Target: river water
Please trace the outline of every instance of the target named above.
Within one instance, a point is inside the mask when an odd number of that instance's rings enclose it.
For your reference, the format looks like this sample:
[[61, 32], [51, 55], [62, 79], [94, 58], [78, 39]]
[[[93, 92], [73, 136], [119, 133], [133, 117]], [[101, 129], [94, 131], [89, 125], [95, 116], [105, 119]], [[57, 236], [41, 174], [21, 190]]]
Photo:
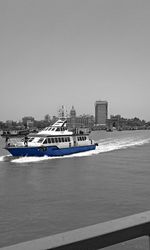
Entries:
[[[90, 136], [100, 144], [95, 150], [70, 156], [53, 158], [43, 157], [42, 158], [32, 157], [13, 158], [2, 148], [4, 145], [4, 139], [0, 137], [0, 143], [1, 147], [0, 152], [0, 247], [34, 239], [78, 228], [145, 211], [150, 210], [150, 131], [126, 131], [116, 132], [94, 131]], [[148, 243], [147, 239], [143, 238], [113, 246], [105, 249], [114, 249], [118, 250], [123, 249], [148, 249]]]

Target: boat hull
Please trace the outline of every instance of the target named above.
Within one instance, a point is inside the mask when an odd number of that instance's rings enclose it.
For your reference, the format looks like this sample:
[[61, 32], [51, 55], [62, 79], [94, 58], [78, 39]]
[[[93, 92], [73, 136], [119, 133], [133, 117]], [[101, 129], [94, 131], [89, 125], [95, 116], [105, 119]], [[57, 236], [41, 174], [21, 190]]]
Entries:
[[88, 145], [84, 146], [80, 146], [65, 148], [59, 148], [56, 146], [38, 147], [6, 147], [6, 148], [10, 153], [11, 155], [16, 157], [16, 156], [20, 157], [21, 156], [38, 156], [36, 157], [47, 156], [52, 157], [57, 156], [61, 156], [73, 154], [87, 151], [92, 150], [94, 150], [96, 147], [96, 145]]

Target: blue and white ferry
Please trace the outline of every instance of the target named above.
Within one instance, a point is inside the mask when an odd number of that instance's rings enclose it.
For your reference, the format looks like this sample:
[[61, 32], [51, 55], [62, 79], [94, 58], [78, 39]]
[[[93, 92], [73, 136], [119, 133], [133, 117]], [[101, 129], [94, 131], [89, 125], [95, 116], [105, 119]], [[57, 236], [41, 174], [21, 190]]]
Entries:
[[21, 141], [16, 141], [12, 140], [8, 141], [6, 146], [5, 149], [9, 151], [11, 155], [16, 157], [29, 156], [47, 156], [51, 157], [56, 156], [61, 156], [73, 154], [86, 151], [93, 150], [95, 149], [97, 144], [93, 141], [94, 140], [89, 139], [89, 133], [84, 133], [81, 131], [76, 129], [73, 131], [68, 130], [67, 126], [66, 125], [67, 121], [66, 120], [62, 120], [60, 119], [51, 126], [46, 128], [35, 134], [29, 134], [25, 141], [23, 138]]

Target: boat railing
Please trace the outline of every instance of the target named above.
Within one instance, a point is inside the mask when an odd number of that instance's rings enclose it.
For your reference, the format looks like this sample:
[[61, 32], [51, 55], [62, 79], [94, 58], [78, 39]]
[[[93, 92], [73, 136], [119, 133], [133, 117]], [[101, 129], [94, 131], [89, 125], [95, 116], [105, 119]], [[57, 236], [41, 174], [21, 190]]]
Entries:
[[[85, 249], [92, 250], [96, 250], [100, 249], [120, 243], [131, 240], [136, 239], [140, 237], [147, 236], [147, 244], [144, 244], [144, 250], [146, 245], [148, 250], [150, 250], [150, 210], [142, 213], [136, 214], [122, 218], [117, 219], [90, 226], [74, 230], [67, 232], [54, 235], [47, 237], [26, 242], [6, 247], [0, 248], [0, 250], [18, 250], [22, 249], [33, 250], [75, 250], [81, 250]], [[137, 245], [135, 249], [138, 249]], [[123, 247], [121, 245], [120, 249]], [[146, 238], [143, 239], [146, 240]]]
[[24, 144], [24, 140], [19, 138], [9, 138], [9, 139], [6, 145], [8, 147], [14, 147], [23, 146]]

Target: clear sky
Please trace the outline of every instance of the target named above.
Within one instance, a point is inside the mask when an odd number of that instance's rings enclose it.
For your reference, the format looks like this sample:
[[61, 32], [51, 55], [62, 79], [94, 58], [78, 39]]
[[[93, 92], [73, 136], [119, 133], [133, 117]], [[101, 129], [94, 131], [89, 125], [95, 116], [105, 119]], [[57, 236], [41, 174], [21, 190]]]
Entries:
[[129, 118], [138, 117], [150, 122], [150, 5], [150, 0], [0, 0], [0, 120], [20, 120], [24, 116], [33, 116], [37, 119], [42, 119], [45, 114], [56, 115], [59, 107], [63, 104], [69, 111], [73, 104], [78, 115], [83, 114], [94, 114], [94, 104], [96, 100], [107, 100], [109, 105], [109, 114], [119, 114], [124, 117]]

